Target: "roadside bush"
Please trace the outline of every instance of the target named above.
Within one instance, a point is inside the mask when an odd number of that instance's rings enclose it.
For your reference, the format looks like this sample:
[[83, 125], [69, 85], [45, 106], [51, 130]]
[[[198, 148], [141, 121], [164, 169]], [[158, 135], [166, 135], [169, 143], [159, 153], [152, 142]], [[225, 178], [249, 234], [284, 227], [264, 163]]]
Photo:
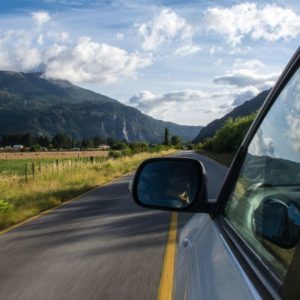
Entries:
[[122, 142], [119, 142], [114, 144], [111, 146], [112, 151], [113, 150], [124, 150], [128, 148], [128, 145], [127, 144]]
[[134, 152], [129, 148], [127, 148], [121, 151], [121, 153], [122, 156], [130, 156], [136, 152]]
[[207, 151], [211, 151], [217, 153], [231, 153], [236, 152], [246, 134], [256, 115], [256, 112], [248, 116], [240, 117], [235, 119], [229, 118], [225, 123], [216, 133], [212, 138], [208, 139], [203, 143], [202, 148]]
[[4, 200], [1, 200], [0, 198], [0, 212], [5, 212], [10, 211], [13, 207], [10, 203]]
[[133, 153], [137, 153], [146, 152], [149, 150], [148, 144], [144, 142], [134, 142], [136, 143], [132, 143], [129, 145]]
[[110, 150], [109, 153], [109, 157], [114, 158], [119, 158], [123, 156], [122, 153], [122, 151], [116, 150]]

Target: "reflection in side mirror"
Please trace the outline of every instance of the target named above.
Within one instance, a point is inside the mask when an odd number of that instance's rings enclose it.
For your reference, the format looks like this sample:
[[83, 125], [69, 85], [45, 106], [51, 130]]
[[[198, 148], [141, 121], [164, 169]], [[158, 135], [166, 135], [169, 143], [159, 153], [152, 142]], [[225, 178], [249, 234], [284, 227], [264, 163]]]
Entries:
[[283, 248], [289, 249], [295, 247], [298, 243], [300, 235], [300, 211], [298, 207], [291, 201], [287, 203], [281, 200], [277, 199], [267, 198], [262, 201], [258, 207], [254, 212], [253, 218], [253, 222], [254, 232], [258, 235], [270, 241]]
[[133, 183], [132, 190], [133, 197], [138, 204], [145, 207], [149, 207], [170, 210], [185, 210], [192, 206], [199, 197], [201, 193], [205, 188], [206, 177], [201, 163], [196, 160], [185, 158], [155, 158], [144, 161], [136, 173]]

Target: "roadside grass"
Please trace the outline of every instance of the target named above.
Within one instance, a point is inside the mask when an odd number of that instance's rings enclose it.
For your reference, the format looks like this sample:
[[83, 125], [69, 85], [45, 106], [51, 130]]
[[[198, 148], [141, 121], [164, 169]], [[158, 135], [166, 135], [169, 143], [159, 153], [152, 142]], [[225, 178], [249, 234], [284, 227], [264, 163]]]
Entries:
[[208, 151], [202, 149], [195, 151], [198, 153], [206, 156], [218, 162], [227, 167], [230, 167], [230, 165], [235, 155], [235, 153], [216, 153]]
[[171, 150], [158, 153], [142, 153], [131, 156], [115, 159], [111, 159], [97, 163], [81, 163], [58, 171], [54, 169], [40, 174], [34, 179], [30, 177], [26, 182], [23, 176], [17, 172], [13, 173], [0, 173], [0, 229], [4, 229], [23, 221], [41, 212], [57, 206], [66, 201], [97, 186], [99, 186], [135, 169], [142, 161], [148, 158], [172, 154], [177, 150]]

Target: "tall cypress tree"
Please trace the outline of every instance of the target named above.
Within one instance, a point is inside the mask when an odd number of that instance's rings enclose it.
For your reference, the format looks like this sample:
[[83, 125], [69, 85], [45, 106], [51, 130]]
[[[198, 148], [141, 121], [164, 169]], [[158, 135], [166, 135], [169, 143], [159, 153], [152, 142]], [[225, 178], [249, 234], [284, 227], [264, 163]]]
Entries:
[[164, 136], [164, 145], [169, 145], [170, 144], [169, 135], [169, 130], [166, 126]]

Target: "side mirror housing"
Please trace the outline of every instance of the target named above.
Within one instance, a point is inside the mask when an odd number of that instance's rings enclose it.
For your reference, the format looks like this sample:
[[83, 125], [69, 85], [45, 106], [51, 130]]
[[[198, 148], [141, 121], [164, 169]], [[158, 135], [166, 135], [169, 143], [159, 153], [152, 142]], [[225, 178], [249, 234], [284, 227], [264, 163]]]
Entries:
[[206, 188], [206, 175], [204, 167], [199, 161], [188, 158], [164, 157], [162, 158], [154, 158], [146, 160], [140, 165], [135, 175], [132, 185], [132, 192], [133, 198], [138, 205], [148, 208], [172, 211], [204, 212], [208, 212], [208, 208]]

